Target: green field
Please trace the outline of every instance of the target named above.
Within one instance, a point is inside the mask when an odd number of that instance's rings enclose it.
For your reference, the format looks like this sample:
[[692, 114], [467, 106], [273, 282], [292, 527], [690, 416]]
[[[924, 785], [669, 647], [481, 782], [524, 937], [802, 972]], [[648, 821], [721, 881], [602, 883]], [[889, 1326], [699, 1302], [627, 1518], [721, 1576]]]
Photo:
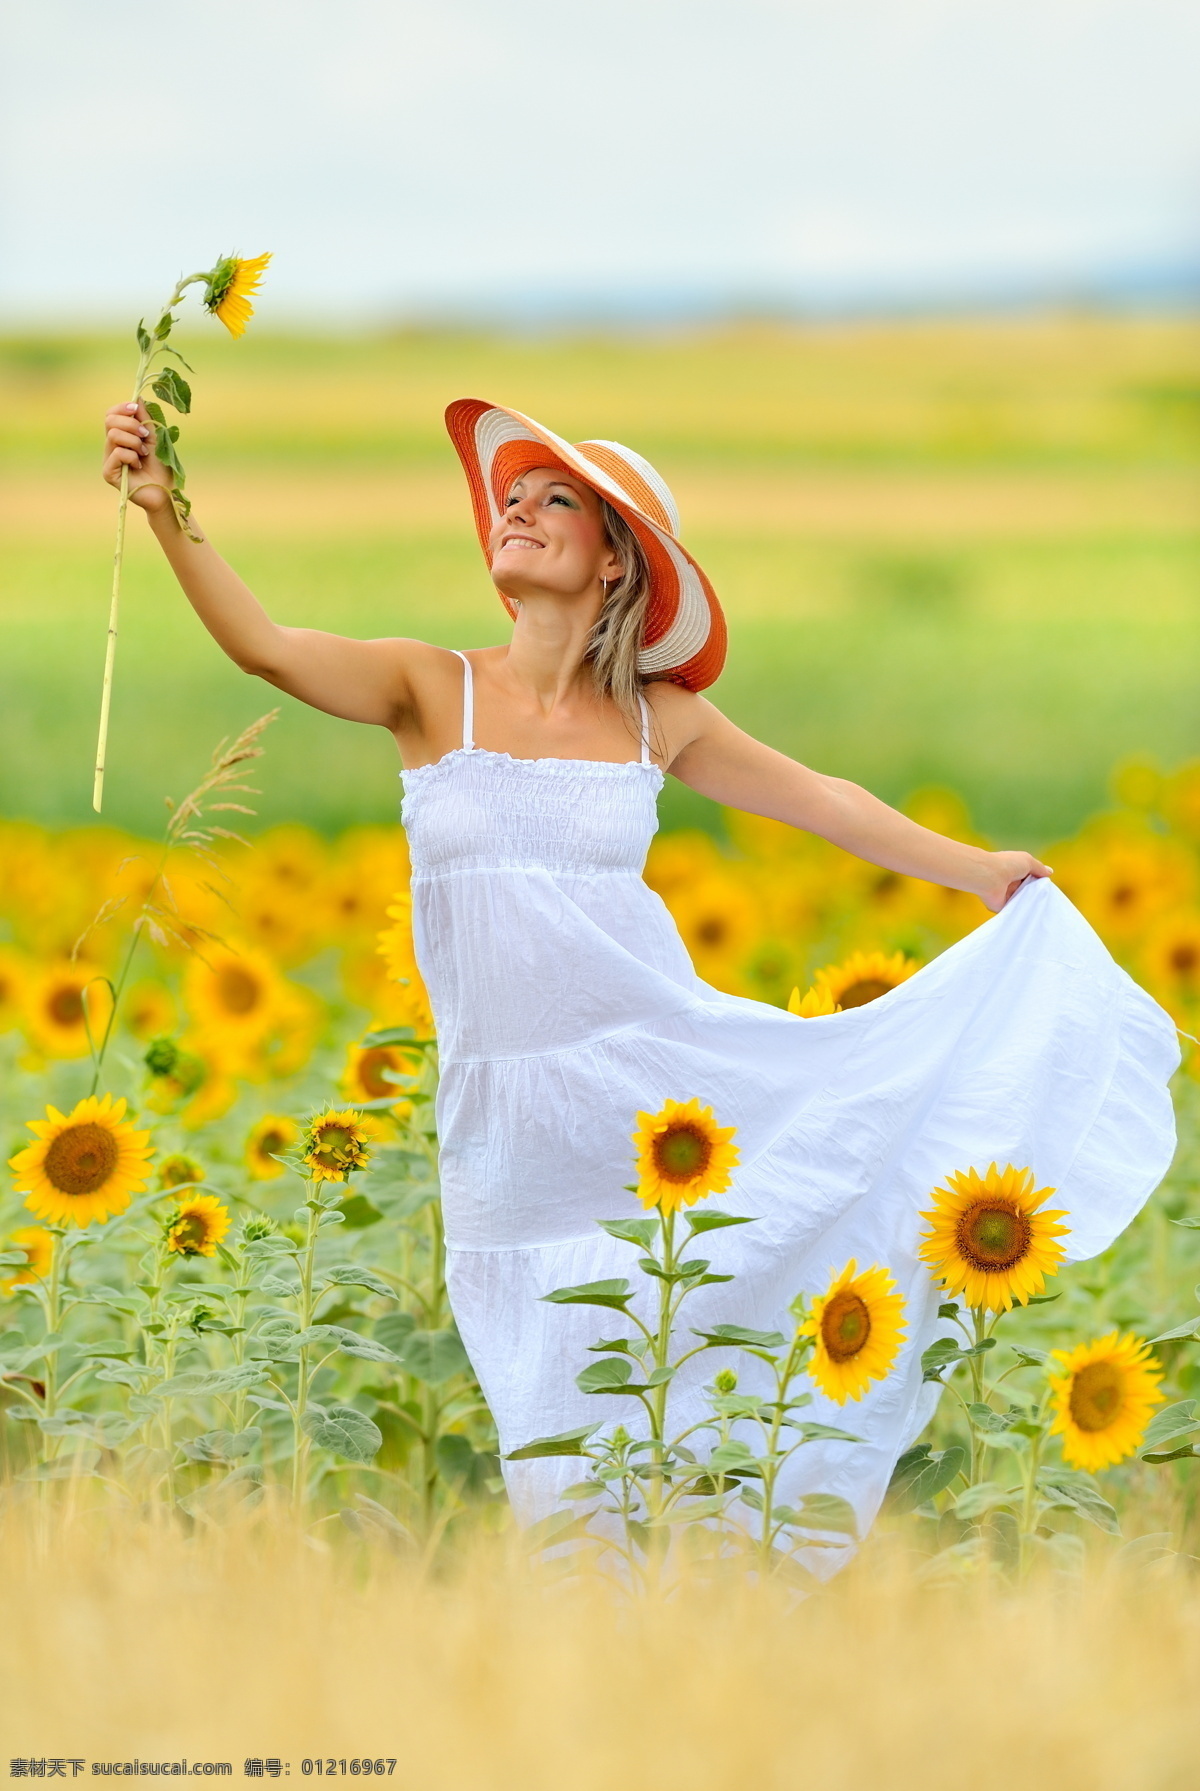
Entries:
[[[738, 721], [782, 749], [896, 800], [920, 783], [954, 784], [998, 839], [1038, 843], [1070, 829], [1102, 800], [1111, 764], [1138, 751], [1172, 762], [1199, 753], [1200, 327], [1191, 319], [1062, 317], [810, 328], [752, 327], [649, 337], [494, 339], [462, 334], [300, 339], [252, 333], [238, 345], [195, 323], [181, 339], [196, 368], [197, 410], [182, 439], [197, 513], [277, 617], [362, 634], [409, 633], [464, 647], [503, 638], [505, 621], [478, 556], [461, 479], [439, 417], [450, 397], [473, 392], [523, 407], [568, 435], [623, 438], [655, 461], [680, 496], [686, 538], [709, 569], [731, 617], [730, 665], [711, 696]], [[114, 502], [95, 474], [98, 418], [129, 381], [129, 347], [110, 338], [0, 341], [3, 581], [0, 669], [0, 812], [60, 823], [88, 819]], [[215, 740], [277, 701], [224, 660], [193, 619], [134, 516], [118, 664], [106, 819], [154, 828], [164, 795], [187, 786]], [[304, 817], [324, 828], [395, 815], [397, 763], [390, 740], [282, 702], [262, 777], [262, 818]], [[714, 821], [703, 802], [669, 783], [663, 822]]]

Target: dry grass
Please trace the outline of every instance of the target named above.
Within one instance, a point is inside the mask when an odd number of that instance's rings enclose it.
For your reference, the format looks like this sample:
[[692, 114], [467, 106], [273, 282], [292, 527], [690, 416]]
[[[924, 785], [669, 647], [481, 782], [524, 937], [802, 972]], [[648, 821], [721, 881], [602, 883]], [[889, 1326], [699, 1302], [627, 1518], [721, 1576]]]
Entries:
[[231, 1760], [240, 1780], [244, 1757], [279, 1755], [298, 1778], [303, 1757], [396, 1757], [395, 1785], [495, 1791], [597, 1791], [618, 1784], [698, 1791], [751, 1784], [764, 1790], [819, 1783], [1009, 1791], [1182, 1791], [1194, 1783], [1200, 1643], [1200, 1597], [1187, 1574], [1097, 1575], [1083, 1589], [1059, 1581], [1016, 1595], [982, 1585], [924, 1588], [885, 1542], [827, 1593], [799, 1607], [772, 1586], [691, 1584], [671, 1599], [630, 1604], [596, 1581], [557, 1585], [496, 1542], [440, 1584], [383, 1555], [369, 1562], [341, 1535], [336, 1548], [299, 1539], [281, 1523], [187, 1539], [96, 1519], [76, 1521], [40, 1556], [28, 1524], [10, 1516], [0, 1537], [7, 1617], [0, 1648], [8, 1755]]

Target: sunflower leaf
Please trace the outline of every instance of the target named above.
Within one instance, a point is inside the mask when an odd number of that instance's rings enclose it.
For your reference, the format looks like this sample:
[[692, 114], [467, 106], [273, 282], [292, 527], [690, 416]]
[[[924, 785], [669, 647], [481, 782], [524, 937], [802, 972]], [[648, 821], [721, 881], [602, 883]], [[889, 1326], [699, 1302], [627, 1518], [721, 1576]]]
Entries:
[[770, 1351], [782, 1347], [787, 1340], [778, 1331], [759, 1331], [735, 1324], [719, 1324], [707, 1330], [692, 1330], [692, 1334], [702, 1338], [709, 1347], [720, 1347], [724, 1346], [750, 1348]]
[[583, 1369], [576, 1377], [576, 1384], [582, 1392], [590, 1394], [617, 1394], [632, 1391], [629, 1385], [634, 1371], [634, 1364], [628, 1357], [617, 1356], [605, 1358]]
[[659, 1220], [655, 1217], [596, 1221], [599, 1227], [615, 1238], [632, 1243], [648, 1250], [652, 1245], [659, 1232]]
[[852, 1433], [847, 1432], [837, 1427], [815, 1422], [805, 1421], [800, 1423], [792, 1423], [790, 1427], [801, 1433], [804, 1442], [823, 1440], [834, 1440], [860, 1444], [864, 1439]]
[[590, 1353], [596, 1353], [615, 1352], [629, 1354], [634, 1354], [634, 1340], [623, 1337], [623, 1339], [602, 1340], [588, 1347]]
[[592, 1438], [598, 1426], [589, 1425], [535, 1440], [507, 1454], [504, 1459], [512, 1461], [560, 1456], [584, 1456], [586, 1452], [582, 1445]]
[[412, 1330], [401, 1354], [404, 1369], [426, 1384], [437, 1385], [459, 1373], [468, 1371], [470, 1365], [464, 1346], [455, 1330], [446, 1329], [438, 1331]]
[[152, 389], [157, 397], [182, 414], [190, 413], [192, 390], [177, 369], [167, 366], [160, 371], [152, 383]]
[[358, 1286], [395, 1301], [397, 1296], [393, 1288], [378, 1275], [368, 1268], [352, 1264], [334, 1266], [325, 1270], [322, 1277], [322, 1286], [327, 1287], [335, 1285]]
[[1095, 1525], [1111, 1534], [1121, 1534], [1120, 1525], [1114, 1508], [1104, 1499], [1088, 1476], [1051, 1469], [1038, 1474], [1038, 1486], [1056, 1505], [1069, 1507]]
[[691, 1236], [694, 1236], [704, 1232], [735, 1225], [757, 1222], [757, 1218], [733, 1215], [717, 1210], [696, 1211], [686, 1214]]
[[591, 1305], [623, 1310], [633, 1294], [628, 1281], [624, 1278], [599, 1281], [560, 1288], [540, 1298], [549, 1303]]
[[311, 1408], [301, 1420], [304, 1429], [316, 1445], [352, 1461], [363, 1463], [371, 1461], [382, 1446], [384, 1436], [376, 1424], [356, 1408], [344, 1405], [334, 1405], [325, 1409]]
[[1200, 1414], [1195, 1400], [1183, 1400], [1164, 1407], [1150, 1420], [1143, 1439], [1142, 1452], [1159, 1448], [1163, 1443], [1174, 1440], [1200, 1427]]
[[934, 1452], [929, 1444], [919, 1444], [902, 1454], [898, 1460], [889, 1484], [887, 1496], [890, 1509], [897, 1514], [906, 1513], [927, 1502], [951, 1483], [964, 1468], [967, 1458], [965, 1448], [952, 1446], [941, 1452]]
[[812, 1493], [804, 1495], [797, 1505], [797, 1527], [858, 1538], [857, 1516], [853, 1508], [846, 1500], [831, 1494]]
[[1196, 1316], [1184, 1323], [1154, 1337], [1150, 1341], [1155, 1344], [1165, 1341], [1183, 1338], [1195, 1338], [1200, 1330], [1200, 1316]]

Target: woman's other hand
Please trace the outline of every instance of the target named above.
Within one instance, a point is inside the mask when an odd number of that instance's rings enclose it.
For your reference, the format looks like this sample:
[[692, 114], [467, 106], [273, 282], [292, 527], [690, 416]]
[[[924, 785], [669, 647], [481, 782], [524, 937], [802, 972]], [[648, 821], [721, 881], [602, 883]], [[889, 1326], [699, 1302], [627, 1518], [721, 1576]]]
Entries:
[[1027, 878], [1053, 877], [1053, 870], [1028, 853], [1017, 851], [999, 851], [986, 854], [983, 868], [985, 876], [975, 891], [992, 912], [998, 912]]
[[154, 449], [154, 427], [143, 404], [128, 402], [112, 407], [107, 414], [104, 456], [101, 470], [105, 481], [119, 488], [123, 468], [129, 468], [129, 494], [132, 501], [148, 512], [162, 512], [168, 505], [172, 481], [170, 472], [158, 459]]

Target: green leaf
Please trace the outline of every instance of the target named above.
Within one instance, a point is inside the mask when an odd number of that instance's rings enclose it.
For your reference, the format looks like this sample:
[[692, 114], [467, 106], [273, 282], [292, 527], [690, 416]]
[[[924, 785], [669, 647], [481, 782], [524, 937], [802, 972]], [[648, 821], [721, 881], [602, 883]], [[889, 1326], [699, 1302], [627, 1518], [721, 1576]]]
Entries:
[[189, 414], [191, 406], [191, 388], [176, 368], [168, 366], [161, 369], [152, 383], [152, 389], [158, 397], [181, 414]]
[[845, 1500], [834, 1495], [818, 1493], [804, 1495], [796, 1507], [798, 1527], [824, 1532], [846, 1535], [854, 1539], [858, 1539], [857, 1519], [853, 1507]]
[[738, 1439], [732, 1439], [718, 1445], [712, 1452], [705, 1465], [712, 1476], [750, 1473], [757, 1477], [760, 1472], [758, 1460], [746, 1443]]
[[164, 341], [170, 333], [174, 320], [173, 312], [168, 309], [162, 313], [155, 327], [154, 338], [158, 341]]
[[1032, 1306], [1052, 1303], [1063, 1297], [1061, 1291], [1051, 1294], [1031, 1295], [1023, 1304]]
[[197, 1462], [228, 1462], [249, 1454], [261, 1437], [261, 1429], [256, 1425], [239, 1432], [232, 1432], [226, 1429], [217, 1429], [186, 1440], [180, 1446], [187, 1460]]
[[322, 1286], [357, 1286], [392, 1300], [397, 1298], [395, 1291], [386, 1281], [369, 1269], [359, 1265], [343, 1264], [325, 1269], [322, 1278]]
[[1042, 1350], [1025, 1346], [1014, 1347], [1014, 1353], [1021, 1364], [1025, 1366], [1042, 1366], [1050, 1359], [1049, 1352]]
[[371, 1048], [404, 1044], [413, 1046], [415, 1050], [427, 1050], [433, 1048], [434, 1040], [418, 1040], [415, 1030], [410, 1026], [396, 1025], [374, 1030], [365, 1035], [361, 1041], [364, 1046]]
[[937, 1318], [952, 1320], [957, 1319], [960, 1309], [958, 1302], [954, 1301], [940, 1303], [937, 1312]]
[[446, 1329], [435, 1331], [414, 1329], [410, 1334], [401, 1354], [402, 1365], [407, 1372], [428, 1385], [438, 1385], [457, 1374], [469, 1371], [469, 1359], [456, 1330]]
[[996, 1338], [986, 1338], [973, 1345], [961, 1345], [951, 1338], [939, 1338], [922, 1353], [923, 1381], [940, 1380], [946, 1368], [960, 1361], [981, 1355], [995, 1346]]
[[1111, 1534], [1120, 1534], [1120, 1526], [1114, 1509], [1102, 1496], [1088, 1475], [1061, 1470], [1051, 1469], [1038, 1474], [1038, 1486], [1055, 1504], [1066, 1505], [1095, 1525]]
[[1173, 1328], [1150, 1339], [1151, 1344], [1182, 1338], [1195, 1338], [1200, 1327], [1200, 1314], [1180, 1325]]
[[345, 1200], [340, 1210], [344, 1221], [349, 1229], [364, 1229], [379, 1222], [383, 1217], [382, 1212], [377, 1208], [362, 1194], [355, 1194]]
[[1008, 1430], [1010, 1425], [1006, 1415], [998, 1413], [989, 1406], [981, 1403], [970, 1403], [967, 1408], [970, 1419], [975, 1428], [990, 1433], [996, 1433]]
[[649, 1250], [659, 1233], [660, 1223], [657, 1217], [647, 1217], [602, 1221], [597, 1221], [600, 1227], [610, 1235], [623, 1241], [629, 1242]]
[[323, 1410], [314, 1408], [306, 1412], [302, 1420], [303, 1428], [317, 1446], [328, 1450], [349, 1460], [364, 1463], [371, 1461], [382, 1445], [382, 1433], [372, 1421], [356, 1408], [344, 1405], [334, 1405]]
[[495, 1477], [498, 1470], [498, 1458], [489, 1451], [475, 1451], [467, 1437], [451, 1432], [438, 1438], [436, 1448], [437, 1465], [444, 1479], [455, 1485], [459, 1493], [468, 1497], [477, 1497], [488, 1493], [487, 1482]]
[[736, 1225], [758, 1222], [756, 1218], [732, 1215], [718, 1210], [690, 1211], [686, 1216], [692, 1237], [705, 1232]]
[[374, 1336], [387, 1348], [401, 1356], [408, 1339], [415, 1328], [415, 1318], [411, 1313], [397, 1312], [388, 1314], [376, 1320], [373, 1329]]
[[621, 1393], [628, 1391], [634, 1368], [633, 1362], [627, 1357], [618, 1355], [606, 1357], [582, 1370], [576, 1377], [576, 1384], [582, 1392], [590, 1394]]
[[652, 1529], [705, 1519], [720, 1514], [729, 1503], [729, 1494], [719, 1494], [690, 1500], [685, 1503], [675, 1503], [666, 1511], [647, 1521], [647, 1528]]
[[967, 1458], [965, 1450], [957, 1445], [935, 1453], [928, 1444], [920, 1444], [902, 1454], [893, 1472], [887, 1494], [889, 1509], [898, 1514], [906, 1513], [925, 1503], [949, 1485], [963, 1469]]
[[594, 1434], [598, 1426], [591, 1425], [570, 1430], [531, 1442], [507, 1454], [504, 1459], [512, 1461], [560, 1456], [583, 1456], [587, 1453], [583, 1446]]
[[268, 1378], [267, 1371], [261, 1366], [249, 1363], [220, 1370], [189, 1370], [160, 1383], [153, 1391], [155, 1397], [196, 1397], [230, 1392], [248, 1388], [260, 1384]]
[[1197, 1401], [1190, 1399], [1173, 1403], [1163, 1408], [1149, 1422], [1143, 1440], [1141, 1454], [1150, 1449], [1158, 1449], [1164, 1442], [1172, 1441], [1200, 1427], [1200, 1415], [1197, 1411]]
[[635, 1349], [635, 1341], [627, 1338], [620, 1339], [602, 1340], [588, 1347], [589, 1353], [616, 1353], [633, 1354]]
[[1200, 1218], [1190, 1217], [1171, 1219], [1170, 1223], [1184, 1229], [1200, 1229]]
[[144, 325], [144, 320], [140, 320], [137, 326], [136, 335], [138, 345], [142, 352], [146, 353], [152, 347], [152, 339]]
[[991, 1480], [969, 1487], [957, 1495], [952, 1506], [955, 1516], [966, 1522], [976, 1521], [996, 1509], [1003, 1507], [1014, 1509], [1021, 1498], [1021, 1488], [1008, 1489]]
[[798, 1423], [789, 1421], [791, 1427], [801, 1434], [805, 1442], [824, 1440], [834, 1440], [852, 1443], [862, 1443], [865, 1439], [836, 1427], [816, 1422], [805, 1421]]
[[590, 1305], [623, 1310], [633, 1294], [628, 1280], [623, 1278], [600, 1281], [561, 1288], [541, 1298], [548, 1303]]
[[1153, 1465], [1158, 1465], [1172, 1461], [1188, 1458], [1200, 1457], [1200, 1451], [1192, 1445], [1187, 1445], [1170, 1451], [1153, 1451], [1145, 1452], [1141, 1455], [1141, 1459]]
[[759, 1331], [735, 1324], [719, 1324], [707, 1330], [693, 1330], [692, 1334], [701, 1338], [711, 1347], [727, 1346], [760, 1349], [769, 1351], [781, 1348], [786, 1342], [785, 1336], [776, 1331]]

